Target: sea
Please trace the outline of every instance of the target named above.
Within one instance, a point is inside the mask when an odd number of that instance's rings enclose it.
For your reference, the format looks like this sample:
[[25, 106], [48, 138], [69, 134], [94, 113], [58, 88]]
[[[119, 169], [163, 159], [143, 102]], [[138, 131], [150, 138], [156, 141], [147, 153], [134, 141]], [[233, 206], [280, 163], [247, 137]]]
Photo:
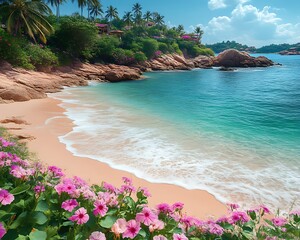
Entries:
[[65, 110], [65, 115], [75, 123], [72, 131], [59, 138], [74, 155], [91, 158], [108, 164], [113, 168], [124, 170], [151, 182], [175, 184], [190, 189], [206, 190], [223, 203], [237, 203], [247, 209], [264, 203], [274, 210], [279, 208], [287, 211], [294, 206], [300, 207], [300, 56], [283, 56], [276, 54], [263, 54], [274, 61], [283, 65], [264, 68], [247, 68], [229, 72], [221, 71], [217, 68], [209, 69], [195, 69], [191, 71], [146, 72], [143, 80], [114, 83], [92, 83], [86, 87], [67, 88], [50, 96], [62, 101], [61, 105]]

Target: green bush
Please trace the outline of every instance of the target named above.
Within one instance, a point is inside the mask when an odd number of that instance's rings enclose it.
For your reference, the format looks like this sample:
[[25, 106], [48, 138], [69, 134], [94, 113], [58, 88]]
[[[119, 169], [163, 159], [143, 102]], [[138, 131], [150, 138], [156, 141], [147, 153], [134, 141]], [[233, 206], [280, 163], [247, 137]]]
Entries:
[[159, 50], [163, 53], [168, 53], [169, 52], [169, 48], [167, 44], [162, 42], [159, 42]]
[[143, 51], [145, 55], [146, 55], [148, 59], [151, 59], [154, 55], [155, 53], [158, 49], [159, 48], [158, 43], [156, 40], [152, 39], [144, 39], [143, 42]]
[[55, 33], [49, 40], [49, 44], [52, 45], [60, 50], [65, 52], [71, 56], [77, 58], [88, 59], [92, 57], [92, 51], [98, 36], [98, 32], [97, 28], [93, 24], [82, 18], [76, 17], [65, 17], [61, 18], [59, 27], [56, 29]]
[[147, 59], [146, 55], [142, 52], [136, 52], [134, 55], [134, 57], [137, 63], [138, 62], [143, 62], [147, 60]]
[[93, 53], [93, 60], [96, 61], [113, 62], [114, 60], [113, 53], [117, 47], [118, 48], [120, 45], [120, 40], [116, 37], [109, 36], [105, 36], [105, 37], [98, 38], [94, 46]]
[[48, 48], [44, 47], [40, 45], [29, 45], [25, 50], [28, 55], [30, 59], [31, 64], [32, 64], [37, 68], [39, 68], [45, 66], [54, 66], [58, 65], [58, 59], [56, 55]]
[[34, 69], [34, 67], [30, 62], [29, 56], [28, 56], [24, 50], [25, 47], [27, 43], [24, 40], [10, 35], [0, 28], [0, 60], [4, 60], [17, 67], [22, 67], [26, 69]]
[[125, 50], [121, 48], [117, 48], [113, 50], [112, 55], [114, 59], [114, 63], [115, 62], [118, 64], [127, 65], [131, 64], [135, 61], [134, 54], [131, 50]]

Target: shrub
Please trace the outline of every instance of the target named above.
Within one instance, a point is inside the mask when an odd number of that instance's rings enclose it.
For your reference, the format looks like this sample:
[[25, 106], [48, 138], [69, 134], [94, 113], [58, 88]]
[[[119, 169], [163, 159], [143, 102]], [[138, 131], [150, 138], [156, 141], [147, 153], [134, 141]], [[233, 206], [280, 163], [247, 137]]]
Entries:
[[92, 50], [94, 46], [96, 40], [98, 36], [98, 31], [96, 27], [91, 23], [84, 19], [77, 17], [65, 17], [61, 18], [59, 27], [56, 29], [55, 33], [49, 40], [49, 44], [54, 46], [60, 50], [65, 52], [73, 57], [78, 57], [84, 59], [88, 59], [92, 57]]
[[136, 52], [134, 55], [134, 57], [137, 63], [138, 62], [143, 62], [147, 60], [147, 59], [146, 55], [142, 52]]
[[134, 53], [130, 50], [125, 50], [121, 48], [117, 48], [113, 50], [112, 55], [114, 59], [114, 60], [117, 64], [128, 65], [129, 65], [135, 62]]
[[163, 53], [168, 53], [169, 49], [168, 45], [166, 43], [160, 42], [159, 43], [159, 50]]
[[48, 48], [43, 46], [44, 45], [29, 45], [26, 49], [26, 53], [27, 53], [30, 59], [31, 64], [32, 64], [37, 68], [39, 68], [45, 66], [54, 66], [58, 65], [58, 59], [56, 55]]
[[34, 66], [30, 63], [30, 59], [29, 57], [24, 50], [25, 47], [28, 43], [22, 39], [12, 36], [7, 33], [2, 29], [0, 27], [0, 60], [4, 60], [8, 62], [14, 66], [22, 67], [28, 69], [34, 69]]
[[96, 61], [102, 61], [109, 62], [113, 62], [114, 60], [113, 54], [114, 50], [120, 46], [120, 40], [116, 37], [110, 36], [106, 36], [104, 37], [98, 38], [94, 46], [93, 53], [93, 59]]
[[148, 59], [152, 59], [150, 58], [154, 57], [155, 52], [158, 50], [158, 42], [156, 40], [152, 39], [147, 39], [143, 40], [143, 51], [145, 55], [146, 55]]
[[300, 210], [291, 212], [285, 216], [277, 214], [272, 215], [267, 207], [263, 206], [246, 211], [240, 210], [238, 204], [229, 204], [228, 215], [219, 219], [204, 221], [184, 214], [183, 203], [178, 202], [171, 205], [164, 203], [158, 204], [154, 210], [147, 205], [150, 194], [146, 188], [135, 188], [130, 179], [123, 177], [123, 185], [119, 188], [105, 182], [101, 185], [90, 186], [80, 177], [67, 178], [59, 167], [53, 166], [45, 167], [41, 163], [24, 160], [20, 158], [17, 144], [0, 137], [0, 238], [4, 240], [19, 239], [76, 239], [80, 240], [105, 239], [133, 239], [154, 240], [181, 239], [185, 240], [218, 239], [246, 240], [251, 239], [299, 239], [300, 233]]

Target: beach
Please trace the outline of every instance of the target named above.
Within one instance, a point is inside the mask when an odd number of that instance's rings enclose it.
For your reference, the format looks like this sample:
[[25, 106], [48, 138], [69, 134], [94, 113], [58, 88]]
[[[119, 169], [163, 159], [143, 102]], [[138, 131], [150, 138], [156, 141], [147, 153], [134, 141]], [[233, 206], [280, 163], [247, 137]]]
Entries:
[[[25, 102], [19, 102], [4, 104], [0, 104], [0, 120], [15, 118], [25, 120], [27, 124], [6, 123], [1, 125], [9, 130], [13, 134], [25, 136], [28, 140], [28, 146], [31, 151], [36, 154], [36, 158], [47, 165], [54, 165], [60, 167], [66, 172], [67, 176], [78, 176], [92, 184], [99, 184], [103, 181], [110, 183], [116, 186], [120, 186], [122, 182], [121, 178], [124, 176], [131, 178], [136, 187], [147, 187], [153, 196], [149, 198], [149, 204], [152, 208], [157, 204], [164, 202], [171, 204], [178, 202], [183, 202], [185, 206], [184, 211], [189, 215], [206, 219], [212, 217], [219, 217], [227, 213], [225, 205], [219, 201], [211, 194], [206, 191], [198, 190], [189, 190], [175, 185], [169, 184], [151, 183], [143, 179], [138, 178], [132, 173], [127, 172], [114, 169], [104, 163], [87, 158], [77, 157], [67, 150], [65, 145], [60, 142], [58, 137], [64, 135], [72, 130], [73, 122], [64, 115], [64, 109], [59, 106], [60, 101], [52, 98], [33, 100]], [[105, 139], [99, 139], [99, 141], [105, 141]]]

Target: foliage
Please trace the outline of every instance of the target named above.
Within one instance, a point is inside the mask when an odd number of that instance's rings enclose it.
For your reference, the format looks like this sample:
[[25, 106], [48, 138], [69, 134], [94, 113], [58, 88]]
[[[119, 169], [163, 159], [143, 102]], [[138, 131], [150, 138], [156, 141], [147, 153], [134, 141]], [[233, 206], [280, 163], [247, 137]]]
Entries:
[[156, 40], [148, 38], [149, 39], [145, 39], [142, 41], [143, 47], [143, 51], [145, 55], [146, 55], [148, 59], [152, 59], [150, 58], [154, 57], [155, 52], [157, 51], [159, 46], [158, 47], [158, 42]]
[[258, 53], [277, 53], [281, 51], [289, 50], [291, 48], [297, 47], [300, 51], [300, 47], [299, 43], [297, 44], [273, 44], [259, 48], [255, 51]]
[[21, 159], [19, 155], [19, 145], [14, 142], [8, 141], [1, 137], [0, 144], [0, 236], [3, 240], [18, 239], [40, 240], [45, 239], [91, 240], [98, 239], [129, 239], [162, 240], [173, 239], [177, 240], [225, 239], [241, 240], [254, 239], [298, 239], [300, 235], [300, 211], [293, 211], [284, 216], [272, 215], [267, 207], [263, 206], [242, 212], [237, 204], [230, 204], [228, 216], [215, 220], [204, 221], [194, 217], [186, 216], [183, 212], [183, 203], [175, 203], [171, 205], [164, 203], [158, 204], [154, 210], [147, 205], [150, 194], [146, 188], [135, 188], [130, 179], [123, 177], [123, 184], [119, 189], [105, 182], [100, 185], [89, 186], [85, 181], [78, 177], [66, 178], [60, 168], [53, 166], [45, 167], [40, 163]]
[[104, 36], [102, 37], [97, 39], [96, 43], [95, 43], [92, 55], [93, 55], [93, 59], [94, 61], [98, 61], [113, 62], [114, 60], [113, 54], [114, 50], [120, 46], [120, 40], [116, 37], [112, 37]]
[[129, 65], [135, 62], [134, 53], [130, 50], [125, 50], [121, 48], [115, 48], [112, 53], [112, 56], [114, 60], [117, 64], [124, 65]]
[[51, 45], [73, 57], [77, 57], [85, 59], [91, 58], [92, 54], [91, 52], [98, 36], [96, 27], [85, 19], [78, 17], [65, 17], [61, 19], [60, 24], [54, 35], [49, 40], [50, 45]]
[[160, 42], [159, 43], [159, 47], [158, 47], [161, 52], [164, 53], [168, 53], [169, 49], [168, 45], [166, 43]]
[[134, 55], [134, 57], [137, 63], [138, 62], [143, 62], [147, 60], [147, 59], [146, 55], [142, 52], [136, 52]]
[[31, 65], [32, 64], [37, 68], [39, 68], [45, 66], [54, 66], [58, 65], [58, 59], [56, 55], [48, 48], [41, 45], [32, 45], [34, 44], [27, 46], [26, 53], [28, 54], [30, 61]]
[[254, 47], [250, 47], [246, 45], [243, 45], [234, 41], [225, 41], [218, 43], [209, 45], [208, 43], [206, 46], [206, 47], [211, 48], [215, 53], [219, 53], [225, 50], [230, 49], [235, 49], [241, 51], [247, 51], [245, 50], [251, 51], [255, 51], [255, 49]]
[[26, 41], [22, 39], [15, 37], [12, 36], [5, 32], [4, 30], [0, 29], [0, 60], [4, 60], [7, 61], [14, 66], [17, 66], [22, 67], [26, 69], [33, 69], [34, 67], [30, 62], [29, 56], [28, 56], [24, 50], [24, 46], [26, 45]]
[[4, 13], [3, 18], [6, 24], [8, 32], [13, 34], [22, 35], [22, 33], [25, 33], [36, 42], [36, 36], [38, 36], [43, 43], [46, 43], [46, 36], [50, 35], [53, 31], [52, 27], [46, 19], [45, 17], [49, 15], [51, 12], [50, 8], [42, 1], [18, 0], [7, 1], [7, 4], [0, 5], [0, 11]]

